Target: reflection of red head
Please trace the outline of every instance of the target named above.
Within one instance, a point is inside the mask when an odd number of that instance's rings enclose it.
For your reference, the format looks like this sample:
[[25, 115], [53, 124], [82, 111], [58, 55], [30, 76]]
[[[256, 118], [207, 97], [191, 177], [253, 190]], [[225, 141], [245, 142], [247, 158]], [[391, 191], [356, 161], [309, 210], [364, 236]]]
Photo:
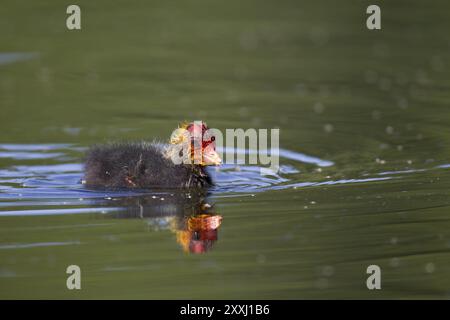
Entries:
[[188, 229], [191, 231], [202, 231], [213, 230], [218, 229], [220, 225], [222, 220], [222, 216], [218, 215], [202, 214], [188, 218]]
[[217, 229], [213, 229], [209, 230], [202, 230], [198, 232], [197, 233], [196, 237], [200, 240], [204, 241], [208, 240], [212, 241], [216, 241], [218, 237], [217, 238], [218, 233]]
[[196, 216], [190, 217], [187, 222], [187, 230], [183, 231], [178, 231], [177, 241], [183, 246], [184, 250], [195, 254], [204, 253], [210, 249], [215, 241], [218, 239], [218, 229], [223, 218], [219, 215], [202, 214]]
[[197, 240], [191, 240], [189, 247], [189, 252], [197, 254], [204, 253], [209, 249], [206, 244], [205, 242]]

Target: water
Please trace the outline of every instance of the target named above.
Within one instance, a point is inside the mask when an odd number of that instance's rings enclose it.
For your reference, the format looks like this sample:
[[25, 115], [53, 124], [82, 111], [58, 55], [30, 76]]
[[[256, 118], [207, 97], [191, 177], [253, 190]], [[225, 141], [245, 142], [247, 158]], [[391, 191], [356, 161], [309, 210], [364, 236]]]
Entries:
[[[382, 4], [383, 30], [369, 33], [364, 24], [365, 4], [353, 4], [327, 10], [325, 1], [310, 3], [241, 2], [180, 4], [138, 2], [134, 5], [82, 2], [83, 31], [67, 32], [64, 22], [65, 9], [48, 1], [24, 6], [7, 0], [0, 14], [0, 182], [0, 298], [446, 298], [450, 298], [450, 219], [450, 180], [449, 41], [448, 2], [437, 1], [431, 6], [418, 1]], [[115, 191], [86, 189], [81, 183], [83, 153], [89, 145], [113, 140], [157, 139], [166, 141], [174, 127], [182, 120], [203, 120], [214, 128], [280, 128], [280, 173], [260, 176], [261, 165], [226, 165], [211, 170], [218, 184], [207, 193], [160, 190]], [[82, 291], [66, 290], [66, 268], [73, 263], [82, 269]], [[366, 268], [373, 263], [382, 269], [382, 291], [368, 291]]]

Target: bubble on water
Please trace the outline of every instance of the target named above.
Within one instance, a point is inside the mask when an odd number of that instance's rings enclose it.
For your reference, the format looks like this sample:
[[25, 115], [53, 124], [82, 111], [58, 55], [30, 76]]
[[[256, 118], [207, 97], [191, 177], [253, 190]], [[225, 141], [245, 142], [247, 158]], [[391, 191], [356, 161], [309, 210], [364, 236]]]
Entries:
[[331, 124], [325, 124], [324, 126], [324, 130], [326, 133], [330, 133], [333, 132], [334, 128], [335, 127]]
[[322, 275], [328, 277], [332, 276], [334, 273], [334, 267], [329, 265], [322, 267]]
[[46, 67], [42, 67], [38, 72], [37, 76], [38, 80], [44, 83], [47, 83], [51, 81], [51, 74], [50, 69]]
[[94, 70], [90, 70], [90, 71], [86, 73], [86, 83], [90, 86], [96, 85], [98, 82], [100, 77], [99, 76], [98, 72]]
[[378, 158], [376, 158], [375, 161], [376, 163], [380, 164], [384, 164], [387, 162], [385, 160]]
[[293, 234], [290, 232], [289, 232], [285, 234], [281, 237], [282, 240], [287, 241], [294, 239], [294, 234]]
[[314, 201], [310, 201], [311, 202], [309, 203], [313, 205], [317, 203]]
[[163, 201], [166, 199], [162, 197], [161, 196], [160, 200]]
[[308, 209], [308, 205], [307, 207], [305, 204], [304, 209]]
[[403, 146], [402, 145], [398, 145], [397, 148], [398, 151], [403, 151]]
[[397, 105], [402, 109], [407, 109], [408, 107], [408, 100], [406, 98], [402, 97], [398, 97], [397, 100]]
[[436, 268], [434, 263], [430, 262], [425, 265], [425, 269], [426, 273], [432, 274], [431, 273], [435, 272], [435, 270]]
[[116, 236], [111, 234], [108, 234], [101, 237], [101, 238], [108, 241], [114, 242], [119, 240], [119, 237]]
[[418, 140], [422, 140], [423, 138], [423, 134], [420, 134], [420, 133], [416, 135], [416, 139]]
[[413, 162], [412, 160], [407, 160], [407, 162], [406, 160], [407, 164], [411, 165]]
[[379, 120], [381, 118], [381, 114], [378, 110], [374, 110], [373, 112], [372, 110], [372, 118], [375, 120]]
[[239, 40], [241, 47], [246, 50], [253, 50], [257, 48], [258, 46], [259, 41], [257, 35], [252, 31], [248, 30], [241, 33]]
[[232, 90], [229, 90], [226, 94], [226, 95], [225, 99], [229, 102], [235, 103], [239, 101], [239, 95], [236, 91]]
[[379, 146], [379, 149], [384, 150], [389, 148], [389, 145], [385, 143], [381, 143]]
[[301, 95], [302, 96], [306, 94], [307, 93], [307, 89], [305, 85], [302, 83], [300, 83], [296, 85], [294, 90], [297, 95]]
[[316, 168], [315, 171], [316, 172], [321, 173], [322, 172], [322, 168], [318, 167], [320, 168]]
[[241, 107], [240, 109], [239, 107], [238, 113], [240, 117], [247, 117], [249, 114], [249, 109], [246, 107]]
[[420, 84], [421, 85], [426, 85], [430, 83], [432, 81], [429, 78], [427, 73], [426, 72], [426, 71], [419, 69], [416, 73], [416, 82]]
[[396, 245], [398, 242], [398, 238], [394, 237], [393, 236], [390, 240], [390, 243], [394, 245]]
[[316, 102], [313, 107], [315, 113], [316, 113], [320, 114], [324, 112], [324, 105], [320, 102]]
[[391, 126], [387, 126], [385, 130], [387, 134], [392, 135], [394, 132], [394, 128]]
[[252, 126], [256, 126], [254, 127], [260, 126], [262, 122], [261, 119], [262, 118], [256, 117], [255, 117], [251, 119], [251, 122]]
[[256, 258], [257, 263], [260, 264], [264, 264], [266, 261], [267, 260], [265, 255], [263, 254], [258, 254]]
[[81, 128], [71, 127], [66, 127], [62, 128], [62, 131], [67, 134], [73, 136], [78, 136], [80, 133], [82, 129]]

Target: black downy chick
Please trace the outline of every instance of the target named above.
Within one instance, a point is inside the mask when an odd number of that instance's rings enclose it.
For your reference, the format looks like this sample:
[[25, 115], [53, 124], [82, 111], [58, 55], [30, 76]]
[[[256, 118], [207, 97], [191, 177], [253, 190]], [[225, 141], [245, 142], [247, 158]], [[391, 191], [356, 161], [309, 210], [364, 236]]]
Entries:
[[221, 160], [215, 149], [215, 137], [209, 133], [206, 124], [196, 122], [183, 125], [173, 132], [169, 145], [145, 142], [111, 143], [91, 147], [86, 154], [84, 184], [94, 187], [117, 188], [135, 188], [139, 189], [152, 188], [206, 188], [212, 186], [213, 182], [205, 167], [209, 165], [219, 165]]

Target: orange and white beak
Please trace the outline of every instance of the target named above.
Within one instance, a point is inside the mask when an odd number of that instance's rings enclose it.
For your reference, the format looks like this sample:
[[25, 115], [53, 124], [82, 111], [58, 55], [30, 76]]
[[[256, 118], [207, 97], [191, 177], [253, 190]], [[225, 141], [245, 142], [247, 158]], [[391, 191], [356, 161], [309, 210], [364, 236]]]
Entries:
[[204, 149], [203, 150], [203, 158], [202, 165], [207, 166], [211, 165], [215, 165], [216, 166], [221, 164], [222, 162], [222, 160], [219, 155], [214, 149], [214, 147], [209, 147], [209, 146]]

